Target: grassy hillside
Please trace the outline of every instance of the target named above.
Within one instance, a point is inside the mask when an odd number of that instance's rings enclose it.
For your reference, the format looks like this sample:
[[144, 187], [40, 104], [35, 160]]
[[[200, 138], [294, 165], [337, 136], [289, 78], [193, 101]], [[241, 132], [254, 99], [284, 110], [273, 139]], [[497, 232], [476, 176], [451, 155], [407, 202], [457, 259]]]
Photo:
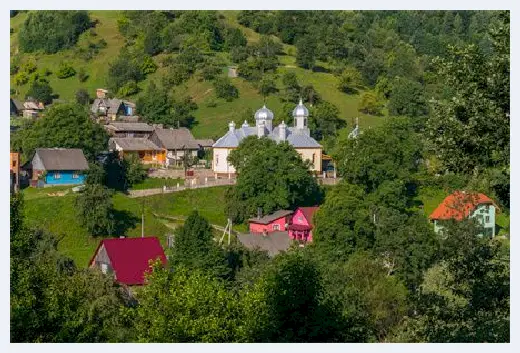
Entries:
[[[82, 67], [90, 76], [84, 83], [80, 82], [77, 75], [66, 79], [59, 79], [53, 73], [48, 77], [53, 90], [64, 100], [74, 100], [76, 91], [81, 88], [87, 89], [93, 97], [96, 88], [106, 87], [106, 75], [108, 71], [108, 64], [118, 55], [119, 51], [124, 45], [124, 37], [119, 34], [117, 26], [118, 11], [89, 11], [91, 18], [97, 22], [92, 34], [88, 31], [82, 34], [76, 46], [86, 48], [89, 42], [97, 42], [103, 38], [108, 45], [88, 62], [78, 57], [74, 49], [70, 49], [54, 54], [22, 54], [18, 52], [18, 33], [28, 13], [21, 13], [11, 19], [11, 55], [19, 54], [21, 63], [34, 59], [39, 70], [48, 69], [52, 72], [56, 72], [61, 62], [70, 63], [78, 72]], [[193, 129], [193, 134], [200, 138], [218, 136], [225, 132], [229, 121], [242, 122], [247, 117], [250, 121], [252, 117], [245, 113], [249, 109], [254, 111], [263, 104], [263, 98], [252, 85], [241, 78], [231, 79], [239, 90], [239, 99], [229, 102], [220, 99], [216, 99], [212, 84], [193, 78], [175, 91], [190, 94], [198, 105], [195, 115], [198, 123]], [[297, 50], [292, 46], [283, 44], [285, 55], [280, 56], [281, 65], [278, 70], [279, 76], [288, 71], [294, 71], [302, 85], [312, 84], [324, 99], [336, 105], [340, 112], [340, 117], [346, 120], [349, 127], [355, 117], [360, 117], [360, 123], [362, 127], [378, 125], [384, 118], [364, 115], [356, 111], [360, 96], [341, 93], [336, 89], [337, 79], [332, 74], [323, 72], [314, 72], [296, 67], [294, 54]], [[251, 43], [259, 41], [259, 34], [248, 28], [239, 25], [236, 19], [237, 11], [221, 11], [227, 24], [241, 29]], [[277, 116], [281, 113], [282, 102], [277, 96], [267, 98], [266, 102]], [[159, 81], [165, 69], [161, 68], [138, 85], [144, 89], [151, 80]], [[15, 86], [11, 75], [11, 87], [16, 90], [16, 97], [23, 99], [30, 85]], [[207, 106], [211, 102], [215, 102], [216, 106]], [[159, 65], [159, 55], [155, 59]], [[134, 100], [138, 97], [130, 97]]]
[[[117, 218], [125, 224], [126, 232], [121, 232], [117, 235], [125, 234], [131, 237], [141, 236], [141, 211], [144, 204], [145, 214], [145, 234], [149, 236], [157, 236], [165, 246], [166, 244], [166, 235], [172, 233], [172, 229], [166, 225], [166, 221], [156, 218], [153, 214], [172, 216], [188, 216], [192, 210], [197, 209], [211, 223], [224, 227], [227, 221], [220, 201], [224, 196], [225, 187], [214, 187], [214, 188], [186, 190], [181, 192], [142, 198], [132, 198], [120, 193], [114, 195], [113, 200]], [[76, 215], [74, 202], [77, 195], [71, 192], [69, 187], [54, 187], [42, 189], [29, 188], [22, 191], [25, 199], [25, 214], [28, 224], [48, 230], [61, 239], [58, 246], [59, 250], [74, 260], [78, 266], [86, 266], [102, 237], [93, 238], [81, 225]], [[63, 196], [49, 196], [49, 193], [68, 192]], [[245, 230], [243, 226], [236, 230]]]

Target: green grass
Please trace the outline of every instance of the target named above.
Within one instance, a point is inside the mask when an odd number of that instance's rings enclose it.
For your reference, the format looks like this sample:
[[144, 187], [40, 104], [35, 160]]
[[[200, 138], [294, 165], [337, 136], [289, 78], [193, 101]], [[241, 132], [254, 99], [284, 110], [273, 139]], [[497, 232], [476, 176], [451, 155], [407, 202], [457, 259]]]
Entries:
[[184, 185], [184, 180], [180, 178], [146, 178], [144, 181], [138, 184], [133, 185], [131, 189], [134, 190], [139, 190], [157, 188], [161, 188], [166, 185], [168, 187], [177, 186], [177, 184], [182, 185]]
[[[173, 221], [157, 218], [152, 214], [187, 217], [195, 208], [211, 223], [224, 227], [227, 223], [222, 203], [226, 186], [209, 188], [187, 190], [179, 192], [142, 198], [131, 198], [121, 193], [116, 193], [113, 197], [114, 208], [120, 212], [128, 212], [127, 218], [134, 218], [134, 225], [127, 230], [125, 235], [131, 237], [141, 237], [141, 213], [144, 207], [145, 236], [158, 236], [162, 243], [166, 246], [166, 236], [174, 231], [165, 225]], [[104, 237], [92, 237], [82, 226], [77, 218], [74, 203], [77, 194], [70, 192], [60, 197], [49, 197], [47, 193], [67, 190], [71, 187], [55, 187], [42, 189], [27, 188], [22, 191], [25, 199], [25, 217], [29, 225], [45, 229], [56, 235], [60, 240], [58, 248], [61, 252], [73, 259], [78, 266], [82, 267], [86, 266], [99, 242]], [[239, 231], [245, 231], [247, 226], [241, 225], [233, 228]], [[114, 234], [110, 236], [119, 236], [124, 234]]]
[[[89, 62], [76, 57], [72, 48], [55, 54], [20, 54], [21, 63], [31, 59], [36, 60], [38, 71], [46, 68], [55, 73], [63, 60], [69, 63], [78, 71], [81, 67], [85, 69], [89, 76], [87, 82], [81, 83], [76, 76], [65, 79], [59, 79], [53, 74], [48, 77], [51, 85], [60, 98], [67, 101], [75, 101], [75, 91], [81, 88], [86, 89], [92, 97], [95, 93], [95, 89], [108, 86], [106, 80], [109, 63], [115, 59], [124, 44], [124, 38], [119, 33], [117, 26], [118, 11], [88, 11], [93, 20], [99, 21], [95, 28], [96, 36], [91, 38], [88, 32], [81, 35], [77, 46], [86, 47], [89, 41], [96, 42], [102, 38], [107, 42], [107, 47], [103, 49]], [[186, 83], [175, 89], [175, 95], [189, 94], [199, 106], [194, 115], [197, 121], [192, 131], [195, 138], [217, 138], [226, 132], [230, 121], [240, 124], [247, 118], [251, 124], [253, 118], [253, 113], [262, 106], [264, 99], [250, 83], [240, 78], [231, 79], [239, 91], [239, 98], [231, 102], [227, 102], [221, 99], [216, 99], [212, 84], [193, 78]], [[324, 72], [314, 72], [296, 67], [295, 58], [296, 50], [294, 46], [283, 44], [284, 55], [279, 56], [280, 61], [278, 85], [281, 89], [281, 77], [285, 72], [294, 71], [302, 85], [312, 84], [323, 98], [338, 107], [341, 118], [346, 120], [350, 130], [355, 117], [359, 117], [361, 128], [379, 125], [385, 118], [362, 114], [357, 111], [360, 94], [348, 95], [337, 90], [337, 79], [334, 75]], [[219, 11], [225, 17], [222, 21], [231, 26], [241, 28], [250, 43], [256, 43], [261, 36], [252, 30], [238, 24], [236, 17], [239, 11]], [[15, 31], [11, 36], [11, 56], [18, 52], [18, 32], [28, 13], [21, 13], [11, 19], [11, 26]], [[282, 102], [278, 96], [268, 96], [265, 103], [272, 109], [276, 117], [281, 121]], [[144, 81], [138, 84], [143, 91], [151, 80], [159, 82], [167, 69], [160, 67]], [[16, 97], [23, 100], [30, 84], [19, 87], [14, 86], [12, 75], [11, 86], [17, 90]], [[210, 101], [216, 102], [216, 106], [212, 107], [207, 106]], [[161, 55], [155, 56], [154, 60], [159, 63]], [[216, 54], [227, 59], [226, 54]], [[138, 96], [128, 98], [135, 101]], [[318, 63], [326, 68], [325, 63]]]

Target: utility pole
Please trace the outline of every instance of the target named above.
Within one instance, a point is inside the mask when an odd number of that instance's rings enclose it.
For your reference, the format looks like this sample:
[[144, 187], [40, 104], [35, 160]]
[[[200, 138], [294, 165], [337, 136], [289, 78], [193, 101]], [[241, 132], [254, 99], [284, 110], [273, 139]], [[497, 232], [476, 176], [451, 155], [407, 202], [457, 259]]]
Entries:
[[144, 199], [143, 197], [142, 206], [142, 222], [141, 229], [142, 227], [141, 232], [141, 237], [144, 238]]

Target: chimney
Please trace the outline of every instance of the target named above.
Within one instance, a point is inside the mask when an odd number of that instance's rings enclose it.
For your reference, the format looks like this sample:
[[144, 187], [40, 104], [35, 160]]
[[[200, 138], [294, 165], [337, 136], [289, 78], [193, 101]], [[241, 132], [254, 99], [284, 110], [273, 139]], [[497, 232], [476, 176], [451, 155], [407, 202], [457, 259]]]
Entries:
[[283, 120], [282, 122], [279, 126], [279, 137], [281, 141], [285, 141], [287, 137], [287, 129], [286, 131], [287, 126]]
[[257, 134], [259, 138], [260, 138], [265, 136], [265, 125], [263, 121], [260, 121], [257, 128]]
[[96, 90], [96, 94], [97, 98], [102, 99], [104, 99], [106, 95], [107, 91], [107, 90], [99, 88], [99, 89]]
[[235, 130], [235, 124], [232, 120], [229, 124], [229, 130], [230, 132], [234, 132]]
[[259, 207], [257, 209], [257, 217], [258, 219], [262, 218], [262, 209], [263, 208]]

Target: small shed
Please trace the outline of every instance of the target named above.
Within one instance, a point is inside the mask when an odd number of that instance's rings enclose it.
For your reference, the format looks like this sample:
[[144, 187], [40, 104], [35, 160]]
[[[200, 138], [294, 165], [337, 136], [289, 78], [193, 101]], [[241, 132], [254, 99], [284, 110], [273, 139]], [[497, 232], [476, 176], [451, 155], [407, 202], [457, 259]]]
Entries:
[[256, 218], [249, 218], [249, 230], [251, 234], [262, 234], [266, 235], [271, 232], [286, 231], [287, 226], [289, 217], [294, 211], [288, 210], [279, 210], [271, 214], [262, 217], [260, 213]]
[[238, 77], [237, 66], [228, 66], [228, 77], [233, 78], [234, 78]]
[[143, 237], [141, 238], [121, 238], [103, 239], [99, 244], [92, 258], [89, 263], [89, 268], [98, 268], [105, 274], [113, 274], [116, 281], [122, 284], [130, 286], [145, 284], [145, 273], [150, 270], [150, 262], [159, 259], [164, 266], [168, 263], [163, 249], [157, 237]]

